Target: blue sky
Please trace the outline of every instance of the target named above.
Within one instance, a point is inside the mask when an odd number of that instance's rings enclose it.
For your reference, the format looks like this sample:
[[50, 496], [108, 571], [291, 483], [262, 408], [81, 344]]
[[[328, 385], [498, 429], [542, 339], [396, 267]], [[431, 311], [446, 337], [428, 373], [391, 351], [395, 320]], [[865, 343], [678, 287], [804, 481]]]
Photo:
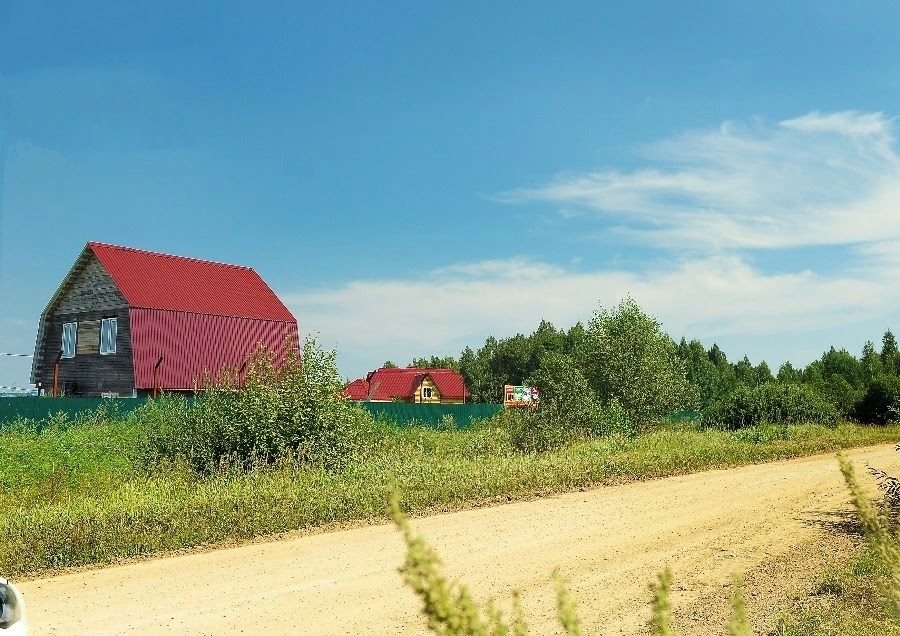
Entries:
[[[338, 349], [341, 373], [353, 378], [389, 359], [402, 364], [417, 355], [456, 354], [465, 346], [533, 329], [543, 317], [565, 328], [629, 293], [673, 335], [718, 342], [730, 357], [807, 364], [831, 344], [855, 352], [897, 323], [900, 291], [900, 152], [896, 140], [900, 82], [900, 6], [890, 2], [745, 3], [479, 3], [271, 2], [242, 2], [67, 3], [6, 0], [0, 14], [0, 352], [31, 352], [40, 312], [86, 241], [94, 240], [254, 266], [295, 313], [304, 333], [318, 332], [324, 345]], [[0, 357], [0, 386], [27, 383], [28, 362]]]

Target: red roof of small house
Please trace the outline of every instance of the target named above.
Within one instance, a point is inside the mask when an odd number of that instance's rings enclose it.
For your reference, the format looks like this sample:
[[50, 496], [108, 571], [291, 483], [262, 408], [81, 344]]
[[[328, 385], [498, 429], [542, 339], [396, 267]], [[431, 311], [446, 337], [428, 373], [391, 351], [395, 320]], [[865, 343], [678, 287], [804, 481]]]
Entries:
[[459, 373], [451, 369], [393, 368], [382, 368], [369, 374], [367, 379], [358, 379], [348, 385], [344, 391], [348, 398], [356, 400], [389, 401], [396, 399], [404, 399], [413, 398], [416, 390], [427, 376], [431, 378], [442, 398], [453, 399], [466, 399], [470, 396], [462, 377]]
[[363, 401], [368, 399], [369, 385], [365, 379], [357, 379], [349, 384], [345, 389], [345, 395], [350, 399]]
[[295, 322], [295, 318], [257, 273], [251, 268], [92, 242], [87, 245], [97, 257], [132, 308], [157, 309], [286, 322]]

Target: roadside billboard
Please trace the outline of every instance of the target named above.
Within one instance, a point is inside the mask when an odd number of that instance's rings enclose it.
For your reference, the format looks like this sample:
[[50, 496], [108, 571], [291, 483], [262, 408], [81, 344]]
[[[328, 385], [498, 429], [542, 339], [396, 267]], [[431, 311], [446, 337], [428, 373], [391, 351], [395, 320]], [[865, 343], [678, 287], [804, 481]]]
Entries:
[[537, 388], [533, 387], [510, 385], [505, 385], [504, 390], [504, 407], [528, 407], [537, 406], [539, 399], [539, 392]]

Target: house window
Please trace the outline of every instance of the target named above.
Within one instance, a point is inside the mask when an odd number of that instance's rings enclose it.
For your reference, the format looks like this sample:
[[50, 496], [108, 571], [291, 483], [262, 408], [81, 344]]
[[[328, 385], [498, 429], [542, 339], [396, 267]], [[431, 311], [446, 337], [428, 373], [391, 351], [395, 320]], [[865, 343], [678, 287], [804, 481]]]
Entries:
[[100, 354], [105, 355], [116, 354], [117, 318], [102, 318], [100, 337]]
[[432, 388], [430, 387], [422, 387], [422, 399], [431, 399], [432, 397]]
[[62, 335], [62, 358], [75, 358], [77, 334], [77, 322], [73, 322], [71, 323], [64, 323]]

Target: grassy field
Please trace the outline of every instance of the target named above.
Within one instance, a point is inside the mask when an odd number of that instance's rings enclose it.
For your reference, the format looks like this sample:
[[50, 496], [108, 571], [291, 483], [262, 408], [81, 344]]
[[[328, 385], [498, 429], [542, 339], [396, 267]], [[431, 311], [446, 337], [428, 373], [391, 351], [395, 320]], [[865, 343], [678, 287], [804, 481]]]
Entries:
[[761, 426], [734, 432], [701, 431], [686, 424], [675, 424], [635, 438], [614, 437], [571, 443], [551, 452], [528, 454], [516, 451], [504, 426], [488, 422], [468, 430], [435, 430], [397, 427], [387, 423], [373, 423], [365, 433], [361, 453], [346, 467], [336, 473], [288, 459], [248, 471], [226, 467], [208, 476], [174, 463], [148, 464], [141, 459], [142, 422], [138, 413], [121, 418], [92, 417], [76, 423], [59, 420], [38, 433], [26, 424], [0, 433], [0, 569], [6, 576], [29, 577], [61, 568], [113, 562], [121, 559], [337, 524], [386, 519], [385, 502], [392, 483], [396, 484], [406, 509], [418, 513], [457, 509], [601, 485], [793, 457], [898, 440], [900, 427], [865, 427], [843, 424], [832, 428], [815, 425]]
[[849, 563], [833, 567], [822, 573], [813, 594], [795, 600], [791, 609], [780, 621], [776, 635], [781, 636], [804, 636], [808, 634], [827, 636], [900, 636], [900, 624], [896, 623], [885, 609], [884, 602], [877, 583], [878, 579], [888, 575], [887, 569], [870, 548], [861, 547]]

